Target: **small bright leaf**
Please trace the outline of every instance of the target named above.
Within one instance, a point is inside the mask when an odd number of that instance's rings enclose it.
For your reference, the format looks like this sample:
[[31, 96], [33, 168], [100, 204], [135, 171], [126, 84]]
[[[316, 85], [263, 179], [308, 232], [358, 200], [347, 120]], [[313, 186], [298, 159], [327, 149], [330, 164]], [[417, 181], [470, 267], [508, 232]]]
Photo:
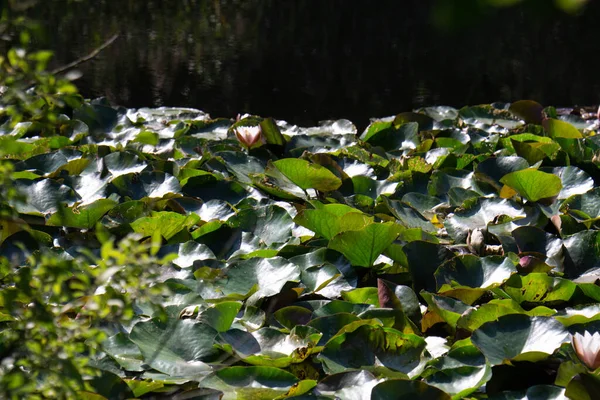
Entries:
[[334, 237], [329, 243], [329, 247], [340, 252], [346, 256], [351, 263], [356, 266], [370, 267], [381, 253], [396, 239], [402, 229], [399, 225], [392, 223], [372, 223], [359, 230], [343, 232]]
[[544, 128], [551, 138], [581, 138], [583, 137], [579, 130], [569, 123], [568, 122], [556, 119], [548, 118], [543, 121]]
[[540, 171], [535, 169], [526, 169], [506, 174], [500, 181], [518, 192], [522, 196], [528, 200], [534, 202], [541, 199], [554, 197], [559, 194], [562, 188], [561, 180], [558, 176]]
[[294, 159], [288, 158], [273, 162], [273, 165], [284, 175], [300, 188], [306, 190], [310, 188], [325, 192], [333, 191], [340, 187], [342, 183], [341, 179], [339, 178], [326, 168], [316, 164], [300, 159]]

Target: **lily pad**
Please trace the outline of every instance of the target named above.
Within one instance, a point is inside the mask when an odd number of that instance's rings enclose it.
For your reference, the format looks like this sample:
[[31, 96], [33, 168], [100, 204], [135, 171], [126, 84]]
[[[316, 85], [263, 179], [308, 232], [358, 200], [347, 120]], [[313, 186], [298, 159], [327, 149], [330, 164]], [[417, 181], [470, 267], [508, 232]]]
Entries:
[[548, 357], [564, 343], [569, 342], [569, 334], [561, 323], [552, 318], [546, 317], [531, 317], [520, 314], [504, 315], [496, 321], [486, 323], [473, 332], [472, 339], [473, 344], [478, 347], [492, 365], [499, 365], [511, 360], [532, 361], [540, 360]]
[[140, 348], [145, 363], [158, 371], [165, 373], [173, 377], [195, 379], [208, 375], [211, 371], [211, 367], [203, 361], [209, 360], [217, 355], [218, 351], [211, 346], [218, 332], [208, 325], [191, 320], [180, 320], [170, 324], [159, 322], [156, 318], [148, 321], [138, 322], [133, 328], [130, 335], [130, 340]]
[[531, 168], [510, 173], [504, 176], [500, 181], [513, 189], [522, 196], [528, 200], [534, 202], [542, 199], [554, 197], [558, 195], [563, 187], [560, 178], [554, 175]]
[[402, 229], [399, 225], [392, 223], [372, 223], [359, 230], [342, 232], [333, 238], [329, 243], [329, 247], [345, 255], [354, 266], [371, 267], [377, 258], [388, 246], [392, 244]]
[[300, 159], [293, 159], [289, 158], [276, 161], [273, 164], [278, 170], [300, 188], [306, 190], [310, 188], [325, 192], [331, 191], [340, 187], [342, 183], [340, 178], [339, 178], [326, 168], [316, 164]]
[[450, 395], [435, 387], [422, 382], [410, 380], [396, 379], [390, 379], [375, 386], [372, 391], [371, 400], [402, 400], [417, 399], [440, 400], [449, 400], [451, 399]]

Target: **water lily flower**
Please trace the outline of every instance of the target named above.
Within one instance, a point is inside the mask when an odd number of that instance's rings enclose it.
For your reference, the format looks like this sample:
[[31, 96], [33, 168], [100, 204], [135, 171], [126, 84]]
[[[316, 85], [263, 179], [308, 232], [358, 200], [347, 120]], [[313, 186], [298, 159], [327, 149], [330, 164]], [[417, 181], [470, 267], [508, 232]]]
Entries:
[[234, 129], [235, 134], [238, 139], [246, 148], [250, 148], [260, 140], [262, 135], [261, 126], [240, 126]]
[[584, 335], [577, 333], [573, 335], [572, 342], [573, 347], [578, 357], [586, 366], [592, 370], [594, 370], [600, 367], [600, 333], [596, 331], [593, 335], [586, 331], [585, 331]]

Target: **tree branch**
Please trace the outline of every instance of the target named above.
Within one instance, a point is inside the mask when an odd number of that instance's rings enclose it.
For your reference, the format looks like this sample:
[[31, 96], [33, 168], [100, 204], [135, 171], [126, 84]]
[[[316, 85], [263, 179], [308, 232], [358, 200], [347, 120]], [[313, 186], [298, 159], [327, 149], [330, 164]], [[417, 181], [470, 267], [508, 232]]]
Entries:
[[103, 50], [114, 42], [119, 36], [118, 32], [111, 37], [100, 46], [95, 49], [90, 53], [82, 57], [77, 59], [70, 63], [59, 67], [51, 71], [51, 74], [55, 75], [64, 72], [69, 69], [73, 68], [81, 64], [90, 60], [95, 57]]

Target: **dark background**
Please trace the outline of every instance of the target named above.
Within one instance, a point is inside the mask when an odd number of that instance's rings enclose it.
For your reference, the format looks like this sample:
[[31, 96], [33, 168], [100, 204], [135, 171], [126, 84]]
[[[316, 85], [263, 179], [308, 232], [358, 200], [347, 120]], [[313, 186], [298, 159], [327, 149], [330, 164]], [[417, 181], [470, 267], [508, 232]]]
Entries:
[[347, 118], [363, 126], [370, 117], [381, 117], [427, 105], [467, 105], [532, 98], [545, 105], [568, 106], [597, 104], [600, 100], [600, 2], [592, 1], [576, 16], [545, 6], [553, 2], [532, 2], [509, 8], [479, 7], [476, 0], [437, 2], [422, 0], [388, 0], [366, 1], [342, 0], [144, 1], [136, 0], [85, 0], [76, 2], [45, 1], [27, 11], [44, 24], [47, 34], [35, 44], [55, 51], [54, 67], [65, 64], [88, 53], [118, 31], [121, 37], [97, 57], [79, 68], [85, 74], [76, 83], [85, 97], [106, 96], [111, 102], [128, 107], [155, 106], [187, 106], [202, 109], [217, 117], [231, 117], [244, 112], [284, 119], [296, 124], [311, 125], [322, 119]]

